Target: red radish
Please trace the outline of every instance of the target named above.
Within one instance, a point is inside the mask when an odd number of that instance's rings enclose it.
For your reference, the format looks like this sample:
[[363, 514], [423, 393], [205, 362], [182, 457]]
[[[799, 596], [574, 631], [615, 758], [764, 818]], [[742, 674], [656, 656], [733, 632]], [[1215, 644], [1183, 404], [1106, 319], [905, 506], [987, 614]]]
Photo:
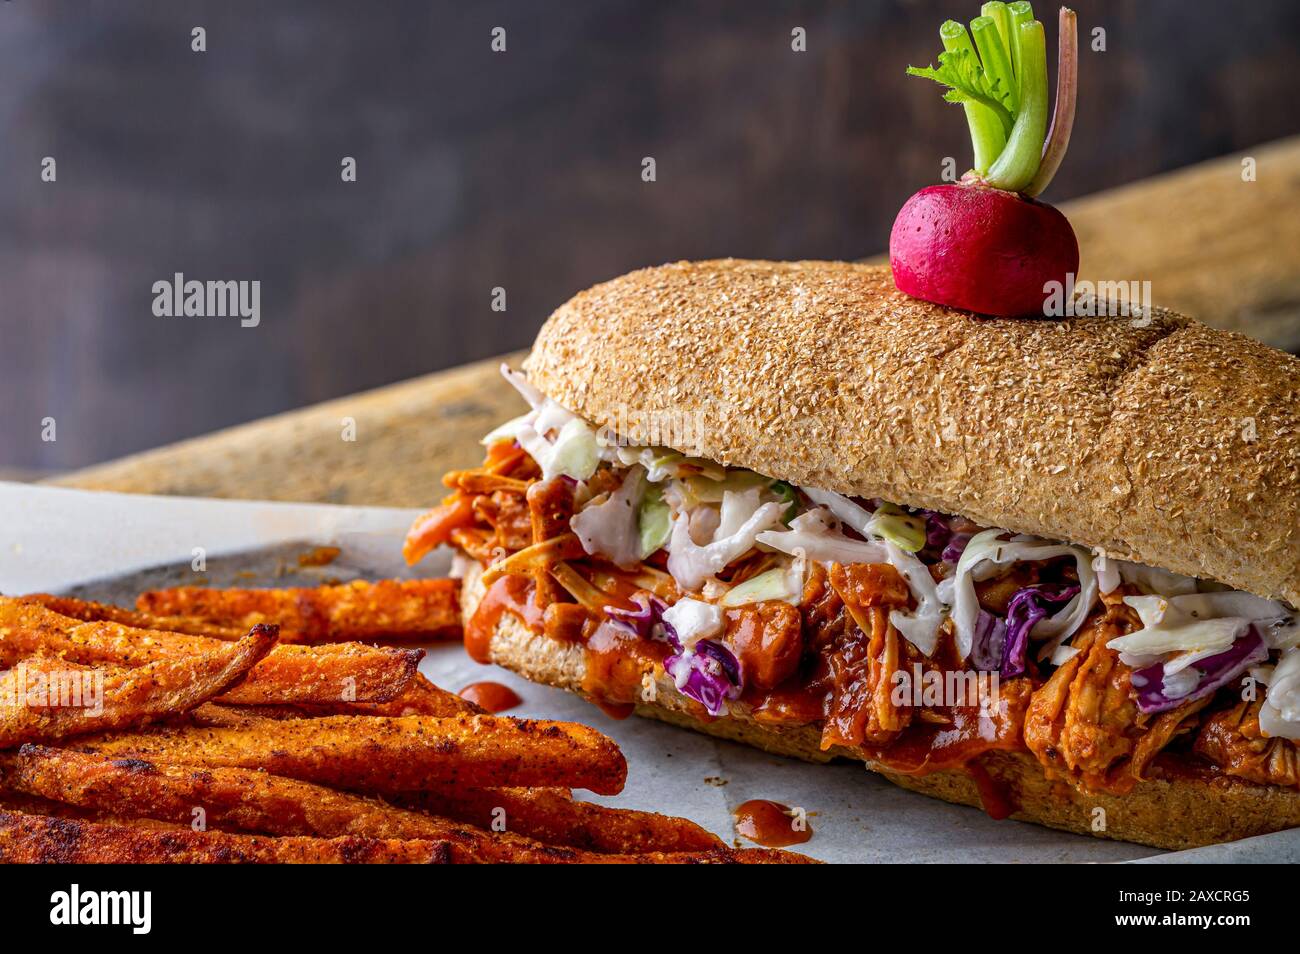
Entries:
[[1067, 276], [1079, 270], [1078, 240], [1063, 213], [1033, 198], [1047, 187], [1063, 158], [1073, 124], [1077, 69], [1077, 35], [1073, 10], [1060, 10], [1060, 58], [1055, 114], [1048, 134], [1046, 52], [1043, 31], [1028, 2], [1003, 3], [996, 0], [983, 4], [982, 15], [971, 22], [972, 41], [961, 24], [948, 20], [939, 31], [945, 46], [939, 68], [909, 69], [909, 74], [931, 78], [949, 87], [944, 99], [964, 105], [975, 151], [975, 168], [957, 184], [930, 186], [914, 194], [900, 210], [890, 236], [890, 261], [897, 287], [908, 295], [945, 305], [997, 317], [1043, 316], [1051, 282], [1067, 285]]
[[891, 264], [896, 286], [908, 295], [982, 314], [1007, 317], [1043, 313], [1046, 282], [1059, 281], [1064, 287], [1067, 273], [1077, 273], [1079, 262], [1078, 242], [1065, 216], [1052, 206], [1008, 192], [974, 184], [952, 184], [926, 187], [908, 199], [894, 222], [890, 240]]

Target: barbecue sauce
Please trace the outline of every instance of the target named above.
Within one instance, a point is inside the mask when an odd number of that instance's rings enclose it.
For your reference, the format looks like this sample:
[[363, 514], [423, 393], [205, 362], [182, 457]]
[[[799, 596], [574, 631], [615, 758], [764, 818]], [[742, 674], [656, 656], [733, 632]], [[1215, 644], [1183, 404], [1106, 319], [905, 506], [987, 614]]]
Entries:
[[979, 792], [982, 806], [987, 815], [995, 820], [1003, 820], [1011, 816], [1018, 808], [1007, 784], [989, 773], [978, 761], [971, 761], [965, 765], [965, 770], [975, 783]]
[[582, 685], [583, 692], [609, 715], [615, 718], [625, 718], [631, 714], [643, 690], [643, 678], [663, 662], [670, 650], [667, 644], [641, 638], [614, 625], [599, 625], [591, 632], [586, 641], [585, 673]]
[[743, 802], [734, 812], [736, 832], [743, 837], [764, 847], [776, 848], [805, 843], [811, 839], [813, 832], [801, 816], [795, 816], [789, 807], [770, 800], [757, 799]]
[[522, 701], [519, 695], [509, 687], [497, 682], [483, 681], [470, 684], [459, 691], [460, 697], [474, 703], [490, 713], [498, 713], [517, 707]]
[[491, 639], [504, 612], [510, 612], [532, 631], [541, 632], [543, 628], [543, 611], [536, 606], [532, 598], [534, 587], [531, 577], [512, 574], [507, 574], [494, 581], [479, 604], [465, 628], [464, 643], [468, 655], [478, 663], [491, 663], [490, 650]]

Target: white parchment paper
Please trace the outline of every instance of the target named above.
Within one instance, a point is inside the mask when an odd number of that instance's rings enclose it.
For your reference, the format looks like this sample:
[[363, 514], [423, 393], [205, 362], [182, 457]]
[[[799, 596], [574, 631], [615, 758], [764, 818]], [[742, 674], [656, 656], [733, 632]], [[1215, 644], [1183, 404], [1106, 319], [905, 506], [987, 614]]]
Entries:
[[[691, 818], [730, 841], [735, 838], [730, 810], [750, 798], [767, 798], [807, 809], [814, 838], [798, 849], [819, 859], [837, 862], [1300, 862], [1300, 830], [1185, 852], [1162, 853], [1146, 847], [1067, 834], [1013, 821], [994, 822], [978, 810], [951, 805], [900, 789], [855, 765], [809, 765], [644, 719], [615, 720], [570, 694], [529, 683], [501, 669], [474, 664], [457, 645], [431, 647], [421, 669], [438, 684], [454, 690], [486, 678], [513, 686], [525, 703], [511, 714], [586, 722], [616, 739], [629, 759], [629, 777], [624, 794], [596, 800], [615, 805], [667, 812]], [[208, 581], [218, 585], [306, 585], [326, 579], [412, 575], [400, 558], [400, 539], [417, 511], [107, 494], [0, 483], [0, 592], [67, 591], [129, 605], [141, 588]], [[342, 555], [328, 567], [299, 568], [296, 555], [315, 545], [339, 545]], [[436, 555], [417, 568], [420, 576], [446, 572], [447, 560]], [[191, 569], [199, 547], [206, 569]]]

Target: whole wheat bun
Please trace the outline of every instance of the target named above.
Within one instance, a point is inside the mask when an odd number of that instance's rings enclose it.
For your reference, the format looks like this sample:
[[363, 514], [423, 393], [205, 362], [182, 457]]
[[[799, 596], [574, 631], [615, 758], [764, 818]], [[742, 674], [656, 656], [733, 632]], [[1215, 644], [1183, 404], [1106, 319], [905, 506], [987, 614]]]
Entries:
[[664, 443], [676, 450], [801, 484], [962, 515], [984, 524], [1100, 548], [1108, 554], [1300, 604], [1300, 360], [1239, 335], [1220, 331], [1163, 309], [1137, 317], [1071, 318], [1057, 321], [984, 318], [907, 297], [895, 289], [888, 267], [840, 263], [725, 260], [674, 264], [634, 272], [582, 292], [556, 311], [542, 329], [525, 367], [532, 382], [560, 404], [599, 425], [613, 427], [639, 443]]
[[[1143, 781], [1126, 796], [1088, 795], [1046, 777], [1042, 767], [1029, 752], [995, 752], [986, 757], [983, 767], [1012, 791], [1019, 809], [1010, 817], [1063, 830], [1168, 849], [1198, 847], [1300, 826], [1300, 791], [1225, 779], [1210, 783], [1195, 780]], [[920, 776], [909, 776], [890, 771], [848, 748], [820, 749], [821, 724], [783, 727], [755, 723], [741, 705], [731, 704], [726, 715], [713, 721], [695, 718], [670, 679], [660, 672], [654, 686], [654, 702], [637, 705], [635, 713], [782, 755], [819, 763], [842, 757], [860, 762], [899, 786], [957, 804], [981, 807], [980, 794], [970, 775], [957, 769]], [[489, 642], [490, 660], [530, 680], [584, 695], [585, 654], [582, 645], [557, 641], [531, 631], [510, 614], [503, 614]], [[482, 598], [481, 568], [473, 563], [463, 582], [462, 611], [467, 622]]]

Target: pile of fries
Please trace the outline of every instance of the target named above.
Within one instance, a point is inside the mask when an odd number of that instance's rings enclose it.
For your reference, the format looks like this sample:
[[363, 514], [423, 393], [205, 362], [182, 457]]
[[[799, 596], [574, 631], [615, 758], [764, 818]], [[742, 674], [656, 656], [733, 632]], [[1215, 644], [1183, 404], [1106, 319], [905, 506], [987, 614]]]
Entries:
[[0, 717], [0, 862], [625, 863], [791, 862], [808, 860], [783, 851], [731, 848], [686, 819], [577, 802], [571, 789], [616, 795], [626, 782], [626, 761], [613, 740], [581, 724], [494, 716], [430, 682], [416, 670], [424, 651], [400, 643], [456, 636], [460, 622], [453, 580], [363, 582], [306, 589], [171, 589], [142, 594], [135, 610], [52, 595], [0, 599]]

